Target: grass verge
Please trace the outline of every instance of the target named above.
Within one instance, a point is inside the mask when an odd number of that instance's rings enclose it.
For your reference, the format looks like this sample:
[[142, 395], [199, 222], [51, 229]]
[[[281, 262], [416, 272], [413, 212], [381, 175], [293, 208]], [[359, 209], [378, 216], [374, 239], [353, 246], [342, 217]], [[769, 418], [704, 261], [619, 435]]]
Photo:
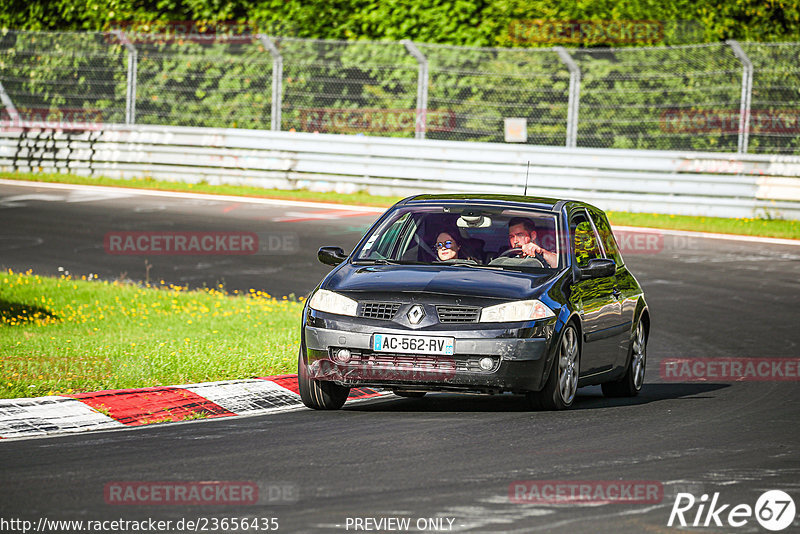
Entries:
[[612, 225], [617, 226], [649, 227], [654, 228], [728, 234], [795, 239], [800, 239], [800, 221], [773, 219], [697, 217], [677, 215], [618, 212], [612, 211], [607, 214]]
[[156, 287], [143, 287], [119, 282], [76, 280], [69, 277], [51, 278], [8, 270], [0, 273], [0, 398], [29, 397], [109, 389], [142, 387], [245, 378], [296, 372], [296, 360], [299, 347], [299, 323], [303, 303], [289, 298], [277, 299], [252, 289], [248, 294], [226, 294], [221, 288], [193, 291], [162, 283]]
[[[349, 194], [290, 190], [266, 189], [248, 186], [210, 185], [206, 183], [192, 184], [177, 182], [158, 181], [151, 178], [123, 179], [116, 179], [104, 177], [86, 177], [68, 174], [22, 173], [0, 172], [0, 178], [25, 181], [33, 181], [121, 187], [253, 197], [338, 203], [384, 207], [389, 207], [402, 197], [375, 196], [362, 192]], [[800, 239], [800, 221], [772, 219], [698, 217], [644, 213], [608, 212], [612, 225], [648, 227], [655, 228], [794, 239]]]

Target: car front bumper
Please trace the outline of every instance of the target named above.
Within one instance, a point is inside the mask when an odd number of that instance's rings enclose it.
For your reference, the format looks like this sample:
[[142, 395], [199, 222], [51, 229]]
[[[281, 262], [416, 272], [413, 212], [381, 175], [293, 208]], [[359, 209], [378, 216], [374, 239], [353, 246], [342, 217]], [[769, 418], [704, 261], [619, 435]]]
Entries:
[[[304, 343], [308, 374], [311, 379], [331, 381], [344, 386], [395, 387], [399, 389], [448, 390], [491, 392], [511, 391], [515, 392], [538, 391], [543, 387], [548, 364], [555, 319], [540, 321], [517, 328], [482, 324], [459, 325], [455, 328], [418, 331], [398, 328], [384, 324], [366, 324], [355, 321], [323, 318], [321, 313], [312, 313], [304, 328]], [[376, 352], [372, 350], [373, 335], [378, 332], [384, 334], [454, 337], [453, 356], [438, 356]], [[351, 358], [345, 363], [336, 356], [340, 349], [347, 349]], [[479, 361], [489, 357], [492, 361], [491, 369], [481, 369]]]

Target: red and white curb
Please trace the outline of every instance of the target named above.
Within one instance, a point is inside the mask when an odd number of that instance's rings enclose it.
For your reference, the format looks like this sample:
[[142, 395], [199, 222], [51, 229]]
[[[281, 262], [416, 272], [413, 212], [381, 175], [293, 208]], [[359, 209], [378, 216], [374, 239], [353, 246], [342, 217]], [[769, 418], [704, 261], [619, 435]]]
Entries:
[[[101, 391], [60, 396], [8, 399], [0, 400], [0, 439], [19, 438], [74, 432], [115, 429], [158, 423], [246, 415], [259, 415], [301, 408], [301, 404], [296, 375], [280, 375], [262, 378], [224, 381], [184, 385]], [[367, 388], [352, 388], [349, 401], [367, 399], [388, 395], [388, 393]]]

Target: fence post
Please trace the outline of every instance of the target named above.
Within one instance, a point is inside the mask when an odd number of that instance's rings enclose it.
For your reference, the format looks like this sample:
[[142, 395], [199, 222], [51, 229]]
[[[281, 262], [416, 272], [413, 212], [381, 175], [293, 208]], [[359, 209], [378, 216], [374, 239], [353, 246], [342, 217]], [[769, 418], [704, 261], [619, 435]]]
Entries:
[[417, 61], [419, 65], [418, 84], [417, 91], [415, 137], [417, 139], [425, 139], [426, 131], [428, 103], [428, 60], [411, 40], [403, 40], [402, 42], [407, 50]]
[[0, 101], [5, 108], [12, 122], [12, 125], [16, 125], [20, 122], [19, 118], [19, 114], [13, 102], [5, 90], [1, 81], [0, 83]]
[[566, 137], [566, 147], [574, 149], [577, 145], [577, 138], [579, 105], [581, 76], [580, 69], [564, 47], [554, 47], [561, 60], [569, 70], [570, 76], [568, 103]]
[[127, 51], [127, 77], [126, 102], [125, 125], [131, 125], [135, 124], [136, 107], [136, 93], [138, 62], [138, 54], [135, 47], [122, 30], [115, 30], [113, 33], [117, 36], [118, 40], [124, 45]]
[[740, 109], [738, 144], [737, 153], [747, 153], [749, 141], [749, 130], [751, 110], [752, 89], [753, 77], [753, 67], [752, 63], [738, 41], [734, 40], [727, 40], [726, 42], [731, 48], [736, 57], [740, 60], [743, 66], [742, 79], [742, 89], [740, 103]]
[[271, 131], [281, 131], [282, 92], [282, 79], [283, 61], [280, 52], [275, 44], [268, 36], [262, 34], [257, 36], [265, 48], [269, 51], [273, 58], [272, 83], [271, 120]]

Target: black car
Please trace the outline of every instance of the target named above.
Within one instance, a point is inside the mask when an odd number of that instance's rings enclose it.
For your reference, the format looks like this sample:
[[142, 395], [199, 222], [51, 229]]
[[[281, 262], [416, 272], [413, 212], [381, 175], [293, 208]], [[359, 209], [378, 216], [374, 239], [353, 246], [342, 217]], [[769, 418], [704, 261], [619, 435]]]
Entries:
[[377, 220], [349, 255], [337, 247], [321, 247], [318, 260], [336, 266], [312, 293], [304, 309], [298, 371], [300, 394], [306, 406], [317, 409], [338, 409], [344, 404], [352, 387], [368, 386], [392, 389], [398, 396], [419, 397], [432, 390], [523, 394], [532, 409], [562, 409], [571, 407], [578, 387], [599, 384], [607, 396], [636, 396], [643, 385], [650, 317], [641, 287], [624, 263], [604, 212], [584, 202], [522, 196], [460, 194], [415, 196], [400, 201]]

